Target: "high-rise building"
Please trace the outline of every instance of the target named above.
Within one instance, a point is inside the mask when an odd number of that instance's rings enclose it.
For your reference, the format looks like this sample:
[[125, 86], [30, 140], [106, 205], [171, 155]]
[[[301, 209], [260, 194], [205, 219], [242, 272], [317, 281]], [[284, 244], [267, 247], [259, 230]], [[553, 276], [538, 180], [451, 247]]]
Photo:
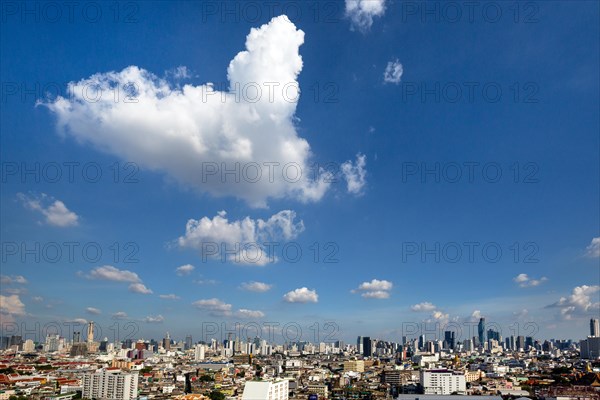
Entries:
[[487, 338], [488, 340], [492, 339], [494, 340], [501, 341], [500, 333], [499, 332], [492, 329], [489, 329], [487, 332]]
[[585, 359], [595, 360], [600, 359], [600, 336], [592, 337], [591, 336], [586, 339], [580, 341], [580, 358]]
[[362, 354], [363, 352], [363, 340], [362, 336], [358, 336], [357, 341], [357, 353]]
[[520, 336], [522, 335], [516, 337], [515, 350], [520, 351], [525, 350], [525, 340], [524, 336]]
[[167, 332], [165, 337], [163, 340], [163, 348], [168, 351], [170, 350], [171, 342], [171, 340], [169, 332]]
[[454, 349], [455, 347], [455, 332], [453, 331], [445, 331], [444, 335], [446, 344], [449, 349]]
[[531, 337], [527, 336], [525, 339], [525, 345], [524, 349], [527, 351], [531, 350], [534, 346], [534, 342], [533, 337]]
[[82, 395], [84, 398], [117, 399], [128, 400], [137, 398], [138, 394], [138, 376], [137, 372], [124, 372], [117, 368], [99, 369], [92, 373], [86, 373], [83, 377], [83, 391]]
[[94, 323], [93, 321], [89, 321], [88, 323], [87, 334], [87, 341], [88, 343], [92, 343], [94, 339]]
[[478, 326], [478, 334], [479, 346], [483, 346], [486, 341], [485, 332], [485, 318], [481, 317], [483, 318], [480, 318]]
[[205, 348], [203, 344], [197, 344], [195, 350], [195, 361], [203, 361], [205, 358]]
[[189, 335], [187, 337], [186, 335], [184, 350], [188, 350], [192, 348], [192, 337], [193, 336]]
[[74, 331], [73, 334], [73, 343], [80, 343], [81, 341], [81, 332], [77, 331]]
[[367, 357], [371, 357], [372, 355], [372, 343], [370, 337], [363, 337], [363, 356]]
[[599, 319], [590, 319], [590, 336], [593, 337], [600, 337], [600, 324]]

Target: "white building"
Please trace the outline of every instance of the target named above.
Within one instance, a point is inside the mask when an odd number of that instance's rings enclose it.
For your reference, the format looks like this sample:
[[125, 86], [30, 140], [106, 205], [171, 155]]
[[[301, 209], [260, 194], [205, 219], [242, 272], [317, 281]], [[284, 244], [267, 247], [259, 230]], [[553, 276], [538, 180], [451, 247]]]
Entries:
[[200, 344], [197, 344], [195, 350], [195, 361], [203, 361], [205, 358], [205, 350], [204, 345]]
[[289, 380], [281, 380], [279, 381], [252, 381], [246, 382], [241, 400], [288, 400], [289, 392]]
[[23, 347], [23, 351], [26, 352], [33, 352], [35, 349], [35, 345], [33, 341], [34, 340], [28, 339], [24, 342]]
[[83, 398], [108, 399], [115, 399], [128, 400], [137, 398], [138, 392], [138, 373], [124, 372], [117, 368], [98, 369], [95, 373], [88, 373], [83, 376]]
[[449, 395], [453, 393], [458, 394], [464, 394], [466, 391], [466, 379], [464, 374], [448, 370], [422, 370], [420, 374], [420, 382], [425, 394], [445, 395]]

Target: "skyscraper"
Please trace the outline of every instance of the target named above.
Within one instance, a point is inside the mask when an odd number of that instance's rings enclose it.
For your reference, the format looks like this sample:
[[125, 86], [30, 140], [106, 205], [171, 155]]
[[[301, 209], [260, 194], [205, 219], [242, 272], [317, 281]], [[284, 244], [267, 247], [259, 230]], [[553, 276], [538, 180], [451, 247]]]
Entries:
[[370, 337], [363, 337], [363, 356], [367, 357], [371, 357], [372, 355], [372, 345]]
[[184, 349], [187, 350], [191, 349], [192, 347], [192, 337], [193, 336], [190, 335], [186, 336]]
[[87, 336], [87, 341], [88, 343], [92, 343], [94, 339], [94, 323], [93, 321], [89, 321], [88, 323]]
[[485, 333], [485, 318], [481, 317], [483, 318], [480, 318], [478, 326], [478, 333], [479, 345], [482, 346], [483, 346], [486, 340]]
[[445, 331], [444, 335], [445, 339], [445, 341], [449, 349], [454, 349], [455, 345], [455, 332], [453, 331]]
[[363, 340], [362, 336], [358, 336], [357, 341], [357, 353], [362, 354], [363, 352]]
[[600, 324], [599, 319], [590, 319], [590, 336], [595, 337], [600, 337]]
[[168, 351], [170, 350], [171, 342], [171, 340], [169, 332], [167, 332], [165, 337], [163, 340], [163, 348]]

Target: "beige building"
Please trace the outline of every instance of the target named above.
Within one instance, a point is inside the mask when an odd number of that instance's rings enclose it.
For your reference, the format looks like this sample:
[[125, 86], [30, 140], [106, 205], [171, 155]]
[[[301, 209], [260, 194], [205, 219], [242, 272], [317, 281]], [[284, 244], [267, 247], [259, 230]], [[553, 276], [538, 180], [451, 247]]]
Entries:
[[343, 363], [344, 372], [352, 371], [357, 372], [364, 372], [365, 370], [365, 364], [363, 360], [348, 360]]

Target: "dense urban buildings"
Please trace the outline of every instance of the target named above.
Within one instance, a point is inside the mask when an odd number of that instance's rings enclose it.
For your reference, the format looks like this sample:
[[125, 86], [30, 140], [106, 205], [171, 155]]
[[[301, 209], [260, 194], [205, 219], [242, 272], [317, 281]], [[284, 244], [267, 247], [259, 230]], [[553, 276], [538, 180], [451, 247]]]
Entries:
[[557, 339], [542, 340], [531, 336], [513, 335], [503, 338], [499, 331], [485, 326], [485, 320], [480, 320], [476, 333], [485, 332], [486, 339], [482, 344], [479, 337], [463, 339], [458, 331], [441, 330], [439, 335], [418, 335], [400, 337], [398, 341], [381, 340], [368, 336], [358, 336], [355, 346], [339, 340], [315, 343], [304, 341], [271, 342], [262, 337], [240, 338], [233, 334], [194, 342], [189, 334], [178, 339], [166, 333], [161, 340], [129, 338], [115, 343], [104, 338], [98, 343], [94, 341], [95, 323], [88, 323], [84, 342], [80, 334], [71, 335], [71, 340], [51, 333], [40, 342], [21, 335], [2, 337], [0, 341], [0, 399], [22, 396], [32, 399], [66, 399], [79, 397], [101, 399], [260, 400], [345, 400], [350, 399], [455, 400], [474, 395], [480, 400], [507, 400], [522, 397], [543, 400], [600, 400], [600, 337], [591, 335], [580, 341]]

